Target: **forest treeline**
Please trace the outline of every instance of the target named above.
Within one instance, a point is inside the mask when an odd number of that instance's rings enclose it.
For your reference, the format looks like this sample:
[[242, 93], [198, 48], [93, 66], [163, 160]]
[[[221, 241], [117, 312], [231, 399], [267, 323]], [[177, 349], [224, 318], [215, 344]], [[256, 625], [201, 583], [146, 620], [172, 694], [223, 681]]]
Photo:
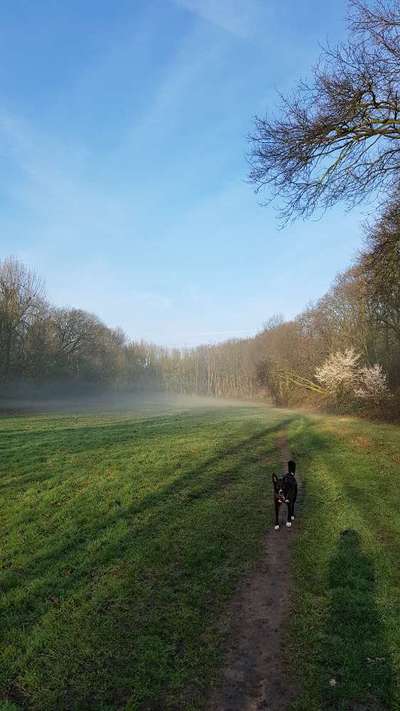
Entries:
[[48, 302], [41, 279], [27, 267], [11, 257], [0, 263], [0, 369], [3, 393], [18, 394], [20, 384], [47, 385], [69, 384], [71, 393], [87, 387], [143, 390], [147, 389], [230, 398], [271, 398], [277, 405], [294, 405], [306, 402], [348, 410], [365, 408], [396, 414], [400, 381], [400, 218], [397, 202], [392, 203], [368, 233], [364, 250], [348, 271], [338, 275], [331, 289], [316, 303], [288, 322], [274, 316], [254, 338], [226, 341], [216, 345], [204, 345], [189, 349], [170, 349], [139, 341], [129, 340], [122, 330], [109, 328], [96, 316], [79, 309], [58, 308]]

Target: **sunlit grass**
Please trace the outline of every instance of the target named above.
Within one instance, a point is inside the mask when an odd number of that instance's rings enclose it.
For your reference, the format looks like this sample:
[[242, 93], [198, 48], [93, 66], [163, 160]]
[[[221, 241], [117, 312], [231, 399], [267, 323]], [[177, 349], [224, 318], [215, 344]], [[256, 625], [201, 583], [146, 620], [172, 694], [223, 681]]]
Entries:
[[218, 673], [228, 603], [239, 580], [260, 555], [262, 538], [272, 521], [270, 472], [281, 462], [275, 439], [288, 426], [290, 447], [304, 480], [305, 492], [294, 556], [293, 602], [289, 638], [282, 651], [299, 687], [296, 711], [363, 709], [399, 709], [400, 589], [400, 529], [398, 476], [400, 431], [397, 427], [376, 425], [348, 418], [306, 416], [251, 406], [221, 408], [138, 412], [10, 417], [1, 419], [0, 452], [1, 598], [0, 709], [136, 710], [203, 709], [209, 685]]
[[373, 424], [350, 418], [308, 417], [294, 421], [290, 428], [290, 446], [301, 464], [305, 482], [304, 512], [301, 523], [301, 535], [297, 541], [295, 565], [296, 581], [295, 615], [292, 621], [291, 634], [293, 661], [304, 690], [296, 706], [299, 711], [323, 709], [399, 709], [400, 649], [400, 491], [398, 466], [400, 447], [400, 431], [398, 427]]
[[262, 535], [271, 518], [270, 469], [281, 457], [275, 447], [275, 434], [286, 416], [262, 408], [240, 407], [165, 414], [149, 413], [143, 419], [134, 414], [121, 414], [19, 417], [1, 419], [0, 440], [1, 609], [0, 698], [21, 707], [52, 711], [59, 709], [136, 709], [201, 708], [206, 688], [218, 665], [219, 645], [223, 632], [218, 620], [240, 576], [259, 554]]

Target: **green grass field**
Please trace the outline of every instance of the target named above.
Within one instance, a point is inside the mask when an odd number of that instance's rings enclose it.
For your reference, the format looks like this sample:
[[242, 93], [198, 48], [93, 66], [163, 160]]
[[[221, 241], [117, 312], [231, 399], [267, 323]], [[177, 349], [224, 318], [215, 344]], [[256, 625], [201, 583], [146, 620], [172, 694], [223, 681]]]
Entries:
[[281, 425], [282, 415], [260, 408], [228, 407], [139, 416], [129, 414], [15, 417], [1, 420], [1, 502], [0, 517], [2, 534], [1, 603], [2, 632], [0, 694], [22, 708], [49, 709], [138, 709], [199, 708], [218, 658], [219, 618], [238, 579], [259, 553], [262, 534], [270, 519], [271, 498], [269, 468], [280, 460], [273, 441]]
[[296, 706], [297, 711], [328, 709], [394, 709], [400, 709], [400, 488], [399, 483], [400, 445], [400, 427], [373, 424], [349, 418], [327, 417], [298, 417], [289, 425], [289, 443], [301, 465], [305, 481], [304, 509], [301, 524], [301, 533], [296, 545], [295, 571], [296, 579], [296, 616], [291, 626], [292, 658], [304, 691]]
[[263, 534], [272, 522], [270, 473], [281, 461], [276, 439], [286, 431], [305, 483], [304, 507], [295, 549], [295, 609], [285, 650], [303, 690], [296, 711], [323, 709], [399, 709], [400, 629], [400, 490], [396, 485], [400, 456], [400, 429], [347, 419], [306, 416], [253, 405], [157, 409], [156, 405], [143, 412], [117, 412], [10, 416], [0, 419], [0, 521], [1, 531], [0, 586], [1, 590], [0, 709], [135, 711], [202, 710], [209, 685], [217, 675], [226, 624], [224, 611], [239, 580], [260, 556]]

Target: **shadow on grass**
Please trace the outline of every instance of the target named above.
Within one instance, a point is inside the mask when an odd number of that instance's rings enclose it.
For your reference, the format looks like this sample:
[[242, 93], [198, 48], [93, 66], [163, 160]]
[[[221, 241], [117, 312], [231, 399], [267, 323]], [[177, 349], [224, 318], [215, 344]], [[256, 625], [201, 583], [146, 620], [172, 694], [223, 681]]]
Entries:
[[[59, 570], [70, 567], [75, 571], [67, 578], [62, 580], [63, 595], [79, 586], [90, 568], [116, 563], [126, 555], [127, 551], [149, 536], [154, 540], [168, 522], [179, 521], [180, 516], [190, 507], [201, 505], [202, 501], [213, 498], [225, 489], [233, 489], [242, 479], [247, 466], [260, 458], [260, 454], [254, 455], [254, 447], [287, 424], [289, 420], [265, 428], [231, 446], [223, 447], [212, 456], [190, 468], [182, 467], [177, 478], [138, 501], [134, 501], [129, 505], [121, 505], [117, 498], [107, 514], [100, 518], [94, 516], [92, 525], [80, 525], [77, 519], [74, 533], [69, 535], [67, 541], [63, 540], [62, 531], [58, 531], [51, 541], [44, 541], [43, 550], [32, 556], [29, 563], [24, 565], [23, 570], [15, 571], [4, 571], [2, 577], [2, 588], [5, 593], [21, 585], [21, 581], [34, 580], [45, 575], [51, 569]], [[89, 553], [92, 542], [105, 535], [124, 519], [128, 529], [119, 537], [118, 546], [104, 542], [101, 549]], [[275, 452], [273, 443], [263, 448], [262, 457], [269, 458]], [[83, 568], [75, 563], [77, 555], [86, 559]], [[222, 471], [212, 471], [225, 459], [226, 463]], [[31, 595], [25, 595], [23, 605], [29, 607]], [[266, 485], [269, 491], [270, 482], [268, 476], [266, 481], [260, 480], [260, 486]], [[36, 599], [40, 591], [40, 584], [31, 596]], [[47, 592], [48, 582], [43, 581], [43, 592]], [[134, 480], [132, 486], [134, 495]]]
[[[379, 535], [382, 525], [379, 518], [382, 505], [379, 498], [371, 494], [377, 482], [367, 476], [369, 461], [365, 459], [365, 471], [360, 464], [360, 454], [354, 459], [344, 440], [331, 431], [321, 431], [319, 421], [303, 418], [292, 428], [290, 442], [293, 454], [309, 469], [305, 483], [307, 494], [304, 502], [306, 519], [317, 519], [322, 531], [321, 548], [315, 554], [317, 574], [314, 578], [317, 590], [315, 600], [317, 611], [323, 599], [328, 598], [328, 620], [325, 627], [319, 628], [318, 619], [314, 625], [310, 610], [306, 615], [315, 634], [312, 658], [304, 662], [311, 674], [312, 686], [307, 682], [309, 695], [319, 705], [311, 707], [329, 711], [380, 711], [393, 709], [393, 698], [395, 694], [395, 675], [383, 624], [376, 600], [376, 578], [374, 557], [368, 555], [362, 550], [360, 534], [354, 529], [343, 530], [339, 537], [336, 547], [329, 534], [333, 510], [337, 508], [337, 513], [349, 517], [349, 521], [361, 520], [365, 526]], [[328, 579], [320, 580], [321, 564], [325, 566], [325, 552], [328, 556]], [[311, 528], [307, 526], [305, 548], [315, 545]], [[310, 566], [302, 575], [314, 576]], [[308, 584], [304, 579], [305, 588], [313, 595]], [[382, 555], [387, 556], [387, 551], [382, 549]], [[321, 462], [322, 473], [317, 470]], [[299, 705], [301, 711], [306, 707]]]
[[329, 617], [325, 633], [321, 656], [321, 708], [340, 711], [381, 711], [392, 708], [393, 675], [390, 656], [384, 638], [383, 627], [375, 600], [375, 575], [373, 563], [362, 550], [358, 533], [349, 528], [341, 533], [336, 552], [331, 560], [329, 568]]
[[[48, 471], [42, 468], [40, 473], [31, 474], [32, 466], [46, 465], [50, 458], [82, 454], [87, 455], [99, 451], [104, 458], [106, 452], [112, 453], [116, 447], [141, 447], [145, 445], [151, 447], [160, 446], [160, 439], [176, 435], [180, 428], [185, 436], [189, 436], [197, 431], [200, 425], [203, 433], [206, 427], [213, 431], [217, 425], [219, 413], [206, 424], [194, 416], [189, 420], [179, 415], [145, 419], [141, 421], [126, 421], [113, 424], [102, 424], [91, 426], [71, 426], [35, 432], [29, 431], [0, 433], [0, 450], [5, 461], [8, 453], [17, 454], [20, 458], [23, 451], [29, 464], [29, 473], [16, 476], [9, 480], [7, 467], [3, 474], [0, 467], [0, 492], [17, 491], [45, 481], [57, 478], [52, 469]], [[239, 450], [242, 445], [241, 441], [237, 446], [218, 453], [214, 461], [225, 455]], [[289, 424], [289, 418], [273, 428], [266, 428], [263, 432], [272, 432]], [[209, 464], [214, 463], [211, 458]]]
[[[162, 697], [166, 686], [181, 687], [198, 657], [198, 636], [217, 612], [237, 575], [246, 563], [263, 526], [263, 514], [259, 502], [269, 502], [270, 484], [267, 462], [277, 456], [273, 435], [289, 423], [290, 418], [249, 435], [223, 444], [206, 459], [186, 462], [175, 478], [140, 500], [135, 500], [135, 483], [132, 479], [132, 497], [122, 506], [115, 500], [106, 514], [91, 517], [83, 527], [77, 520], [66, 541], [62, 529], [44, 541], [22, 570], [8, 570], [3, 577], [4, 592], [18, 591], [9, 600], [8, 628], [12, 632], [16, 619], [30, 636], [28, 653], [21, 647], [21, 670], [14, 668], [8, 678], [7, 697], [20, 703], [23, 708], [33, 704], [44, 709], [61, 708], [105, 708], [112, 703], [121, 708], [135, 689], [135, 697], [142, 699]], [[36, 689], [24, 688], [25, 665], [36, 676]], [[59, 664], [65, 676], [58, 681], [54, 675], [54, 664]], [[260, 488], [258, 511], [254, 511], [254, 492]], [[102, 545], [92, 547], [97, 538]], [[210, 663], [204, 651], [204, 664]]]

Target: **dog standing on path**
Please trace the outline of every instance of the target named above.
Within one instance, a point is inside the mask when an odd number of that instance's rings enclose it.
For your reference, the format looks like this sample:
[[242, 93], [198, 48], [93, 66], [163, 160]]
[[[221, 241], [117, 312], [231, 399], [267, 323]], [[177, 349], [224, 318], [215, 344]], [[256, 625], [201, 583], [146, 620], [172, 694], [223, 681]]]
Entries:
[[279, 512], [282, 504], [287, 504], [288, 512], [286, 526], [291, 527], [294, 516], [294, 508], [297, 496], [297, 483], [295, 475], [296, 468], [296, 464], [292, 459], [288, 463], [288, 471], [283, 477], [279, 478], [273, 473], [272, 478], [274, 490], [275, 518], [275, 530], [279, 530]]

